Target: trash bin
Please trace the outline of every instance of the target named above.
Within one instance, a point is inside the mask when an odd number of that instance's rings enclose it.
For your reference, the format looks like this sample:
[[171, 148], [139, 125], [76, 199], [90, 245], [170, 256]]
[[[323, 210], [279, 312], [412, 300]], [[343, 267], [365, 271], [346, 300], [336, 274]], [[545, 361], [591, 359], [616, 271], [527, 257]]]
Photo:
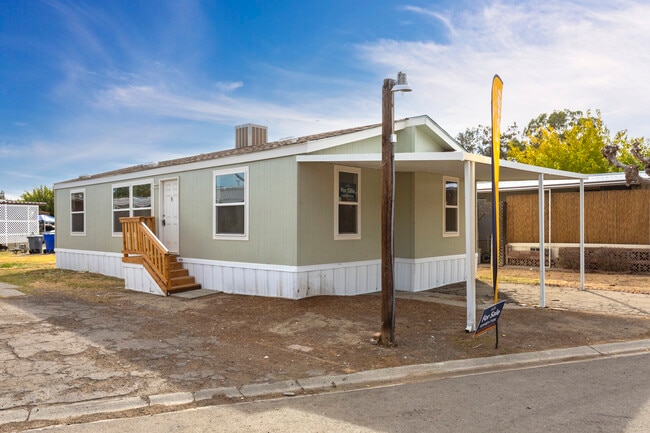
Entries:
[[45, 233], [43, 234], [45, 245], [45, 253], [52, 253], [54, 252], [55, 242], [55, 233], [51, 232], [49, 233]]
[[29, 245], [29, 250], [30, 254], [39, 253], [39, 255], [42, 251], [43, 240], [43, 236], [41, 235], [30, 235], [32, 236], [27, 236]]

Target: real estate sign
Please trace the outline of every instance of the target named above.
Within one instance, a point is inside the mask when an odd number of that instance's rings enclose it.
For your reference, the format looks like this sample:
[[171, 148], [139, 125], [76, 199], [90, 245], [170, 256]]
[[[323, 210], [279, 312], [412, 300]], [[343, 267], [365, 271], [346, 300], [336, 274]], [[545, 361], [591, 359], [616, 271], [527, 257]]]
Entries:
[[490, 306], [484, 309], [479, 323], [475, 332], [474, 337], [480, 335], [497, 326], [497, 323], [502, 311], [506, 301], [501, 301], [496, 304]]

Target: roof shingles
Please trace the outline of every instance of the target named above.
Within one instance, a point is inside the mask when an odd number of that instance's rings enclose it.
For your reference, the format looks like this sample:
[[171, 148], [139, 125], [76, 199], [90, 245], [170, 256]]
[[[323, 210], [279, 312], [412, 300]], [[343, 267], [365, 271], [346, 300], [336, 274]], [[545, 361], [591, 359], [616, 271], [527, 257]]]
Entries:
[[119, 175], [134, 173], [158, 168], [175, 166], [239, 155], [265, 151], [287, 146], [298, 145], [362, 131], [380, 126], [380, 124], [373, 124], [364, 126], [316, 134], [270, 142], [264, 144], [239, 148], [234, 148], [218, 151], [152, 163], [137, 165], [111, 171], [90, 175], [81, 176], [77, 178], [66, 181], [67, 182], [83, 181]]

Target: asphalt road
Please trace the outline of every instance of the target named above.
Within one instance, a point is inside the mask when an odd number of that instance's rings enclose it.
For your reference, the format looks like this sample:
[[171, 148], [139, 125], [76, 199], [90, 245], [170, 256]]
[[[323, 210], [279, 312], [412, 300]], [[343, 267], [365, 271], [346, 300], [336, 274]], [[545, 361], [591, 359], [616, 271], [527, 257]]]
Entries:
[[473, 375], [385, 387], [221, 406], [216, 406], [151, 416], [48, 428], [48, 432], [199, 432], [479, 432], [574, 432], [626, 432], [650, 432], [650, 353], [639, 355], [566, 363], [556, 365]]

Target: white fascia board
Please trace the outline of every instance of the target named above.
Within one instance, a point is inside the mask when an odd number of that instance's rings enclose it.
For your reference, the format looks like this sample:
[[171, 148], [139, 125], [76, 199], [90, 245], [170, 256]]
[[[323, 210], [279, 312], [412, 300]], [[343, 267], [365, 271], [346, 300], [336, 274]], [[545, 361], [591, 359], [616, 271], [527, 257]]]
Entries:
[[[374, 153], [370, 154], [336, 154], [314, 155], [298, 155], [296, 158], [297, 162], [318, 162], [333, 163], [356, 162], [381, 162], [382, 157], [381, 153]], [[395, 153], [394, 158], [396, 162], [401, 161], [463, 161], [463, 154], [460, 152], [417, 152], [413, 153]]]
[[304, 148], [301, 148], [300, 152], [295, 152], [298, 154], [311, 153], [339, 146], [353, 142], [375, 137], [379, 137], [381, 134], [381, 126], [376, 127], [339, 136], [324, 138], [320, 140], [308, 142], [304, 144]]
[[381, 162], [381, 153], [374, 153], [372, 154], [335, 154], [299, 155], [295, 158], [297, 162], [318, 162], [333, 163], [356, 162]]
[[409, 127], [420, 126], [425, 126], [435, 135], [441, 139], [454, 151], [465, 152], [465, 149], [461, 147], [452, 136], [427, 115], [423, 115], [415, 117], [399, 120], [395, 122], [395, 132]]
[[[590, 176], [584, 174], [547, 168], [520, 163], [501, 159], [498, 165], [502, 168], [506, 168], [510, 169], [553, 177], [557, 179], [586, 179]], [[463, 152], [464, 156], [464, 160], [473, 161], [480, 164], [491, 165], [492, 162], [490, 157]]]
[[[620, 185], [625, 184], [625, 174], [621, 172], [613, 173], [591, 174], [584, 180], [585, 186], [595, 186]], [[527, 190], [538, 189], [538, 180], [532, 180], [530, 181], [510, 181], [500, 182], [499, 189], [512, 191], [519, 190]], [[562, 188], [574, 188], [579, 186], [579, 179], [557, 179], [553, 180], [544, 180], [545, 187], [561, 189]], [[491, 191], [491, 182], [478, 182], [477, 187], [478, 191]]]
[[456, 151], [465, 152], [465, 149], [457, 143], [457, 141], [450, 135], [432, 119], [428, 116], [424, 116], [425, 118], [425, 124], [432, 130], [450, 146]]
[[461, 161], [465, 160], [464, 156], [462, 152], [457, 152], [454, 151], [450, 152], [425, 152], [399, 153], [395, 153], [395, 161]]
[[500, 160], [500, 166], [502, 167], [526, 171], [533, 173], [542, 174], [546, 176], [550, 176], [555, 177], [561, 179], [587, 179], [588, 175], [579, 173], [534, 166], [506, 160]]

